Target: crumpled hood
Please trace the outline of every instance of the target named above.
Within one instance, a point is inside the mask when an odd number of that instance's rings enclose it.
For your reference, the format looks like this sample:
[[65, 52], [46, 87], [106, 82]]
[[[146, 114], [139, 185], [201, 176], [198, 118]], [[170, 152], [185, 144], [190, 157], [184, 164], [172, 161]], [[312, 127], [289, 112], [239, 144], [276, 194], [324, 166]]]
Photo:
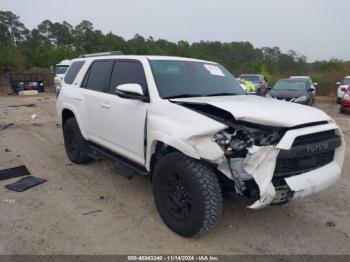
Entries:
[[308, 123], [331, 120], [331, 118], [321, 110], [308, 106], [301, 105], [289, 102], [281, 101], [269, 98], [261, 97], [253, 95], [240, 95], [238, 96], [228, 96], [206, 97], [181, 98], [173, 99], [170, 101], [192, 104], [207, 104], [224, 110], [232, 114], [235, 119], [262, 125], [278, 127], [292, 127]]

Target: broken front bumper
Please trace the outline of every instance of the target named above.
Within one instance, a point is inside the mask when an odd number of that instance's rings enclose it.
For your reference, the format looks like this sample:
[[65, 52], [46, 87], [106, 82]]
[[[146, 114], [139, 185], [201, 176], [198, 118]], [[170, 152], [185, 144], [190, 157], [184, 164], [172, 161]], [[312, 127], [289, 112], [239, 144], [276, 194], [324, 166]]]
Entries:
[[[261, 208], [271, 204], [287, 202], [289, 199], [306, 196], [324, 189], [336, 181], [340, 175], [344, 157], [345, 146], [341, 131], [333, 122], [328, 124], [289, 130], [276, 146], [262, 147], [252, 147], [245, 159], [232, 159], [228, 168], [228, 163], [219, 165], [219, 170], [225, 174], [232, 171], [232, 174], [236, 176], [235, 181], [239, 180], [241, 184], [246, 186], [246, 191], [251, 200], [247, 206], [252, 209]], [[338, 139], [330, 138], [324, 142], [308, 143], [301, 146], [295, 146], [295, 142], [297, 138], [307, 136], [313, 138], [314, 135], [333, 130]], [[279, 170], [287, 163], [289, 173], [279, 174]], [[288, 166], [288, 162], [295, 163], [297, 160], [301, 167], [297, 166]], [[315, 162], [310, 164], [308, 157], [311, 159], [313, 156]], [[320, 156], [321, 165], [315, 156]], [[309, 165], [302, 169], [304, 164]]]

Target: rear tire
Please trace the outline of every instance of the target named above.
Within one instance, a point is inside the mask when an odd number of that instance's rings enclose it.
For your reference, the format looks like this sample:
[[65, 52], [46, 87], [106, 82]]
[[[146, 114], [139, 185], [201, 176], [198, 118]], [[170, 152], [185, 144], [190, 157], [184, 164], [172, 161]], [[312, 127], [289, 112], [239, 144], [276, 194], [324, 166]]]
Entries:
[[217, 178], [214, 172], [211, 168], [196, 160], [186, 156], [179, 152], [173, 152], [166, 155], [160, 159], [155, 168], [152, 183], [155, 201], [159, 213], [165, 224], [176, 233], [185, 237], [194, 237], [210, 230], [217, 223], [222, 211], [222, 198], [221, 189]]
[[75, 118], [73, 117], [68, 119], [65, 123], [63, 127], [63, 132], [65, 147], [68, 157], [73, 163], [80, 164], [85, 163], [91, 160], [89, 156], [88, 157], [89, 149], [89, 145], [87, 140], [85, 140], [81, 134], [78, 124]]

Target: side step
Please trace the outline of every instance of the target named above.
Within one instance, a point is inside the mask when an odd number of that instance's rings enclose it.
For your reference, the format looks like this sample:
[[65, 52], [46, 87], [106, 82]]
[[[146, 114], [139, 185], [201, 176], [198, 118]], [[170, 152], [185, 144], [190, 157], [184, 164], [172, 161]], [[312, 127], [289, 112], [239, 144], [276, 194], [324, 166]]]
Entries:
[[96, 160], [108, 158], [116, 161], [115, 169], [117, 173], [125, 177], [130, 180], [131, 179], [136, 176], [148, 176], [149, 172], [142, 166], [128, 159], [99, 146], [94, 144], [92, 144], [88, 147], [90, 147], [90, 151], [89, 156], [94, 159]]

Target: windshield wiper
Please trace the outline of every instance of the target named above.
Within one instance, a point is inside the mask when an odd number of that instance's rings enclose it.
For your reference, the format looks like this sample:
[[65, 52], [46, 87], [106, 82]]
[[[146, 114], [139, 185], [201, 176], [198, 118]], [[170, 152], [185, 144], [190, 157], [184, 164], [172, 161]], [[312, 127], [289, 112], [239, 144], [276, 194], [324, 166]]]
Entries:
[[182, 98], [196, 97], [200, 97], [204, 95], [198, 94], [179, 94], [181, 95], [166, 96], [161, 98], [166, 99]]
[[225, 92], [221, 93], [216, 93], [205, 95], [208, 96], [233, 96], [237, 95], [237, 94]]

